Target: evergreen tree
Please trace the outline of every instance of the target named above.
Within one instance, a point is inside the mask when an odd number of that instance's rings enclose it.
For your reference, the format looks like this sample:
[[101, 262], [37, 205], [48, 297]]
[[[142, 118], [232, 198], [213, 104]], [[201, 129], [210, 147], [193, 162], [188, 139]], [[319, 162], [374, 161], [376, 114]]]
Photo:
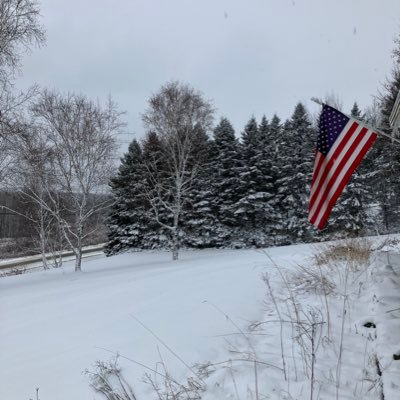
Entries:
[[243, 132], [241, 137], [242, 141], [242, 147], [244, 151], [244, 156], [247, 158], [251, 158], [256, 152], [257, 148], [260, 144], [260, 136], [258, 127], [257, 122], [254, 116], [252, 116], [246, 125]]
[[352, 117], [358, 119], [358, 120], [362, 120], [365, 118], [362, 115], [361, 111], [357, 103], [358, 102], [354, 102], [353, 106], [350, 113]]
[[238, 226], [236, 211], [236, 204], [242, 196], [241, 189], [240, 174], [243, 163], [242, 158], [239, 152], [239, 145], [235, 136], [235, 132], [231, 124], [227, 118], [222, 118], [220, 122], [214, 131], [214, 140], [212, 168], [213, 172], [213, 191], [217, 194], [216, 205], [218, 219], [222, 224], [233, 228]]
[[237, 189], [241, 196], [235, 206], [235, 214], [237, 218], [237, 223], [242, 227], [248, 229], [255, 228], [256, 220], [256, 215], [253, 202], [251, 201], [255, 200], [254, 196], [258, 191], [259, 187], [257, 187], [261, 172], [258, 168], [257, 161], [260, 148], [259, 132], [257, 122], [254, 116], [252, 116], [246, 125], [242, 133], [241, 138], [242, 143], [239, 148], [241, 153], [242, 163], [239, 171], [239, 182], [240, 188]]
[[264, 114], [259, 125], [258, 129], [260, 142], [264, 147], [267, 146], [268, 146], [268, 140], [270, 137], [271, 130], [270, 127], [268, 120]]
[[285, 157], [281, 151], [288, 148], [284, 143], [285, 139], [283, 135], [284, 131], [284, 128], [279, 117], [275, 113], [267, 127], [265, 123], [261, 123], [260, 127], [261, 139], [264, 144], [263, 149], [264, 149], [265, 157], [268, 161], [270, 165], [270, 169], [268, 175], [271, 185], [270, 192], [272, 197], [269, 202], [272, 208], [271, 212], [270, 221], [268, 225], [268, 231], [270, 236], [273, 237], [273, 242], [278, 245], [288, 243], [287, 235], [282, 235], [282, 233], [285, 229], [286, 217], [280, 205], [281, 196], [280, 193], [279, 180], [282, 176], [280, 168], [282, 162]]
[[[371, 153], [376, 167], [376, 171], [373, 176], [374, 191], [377, 199], [380, 205], [382, 225], [383, 232], [397, 232], [400, 228], [400, 203], [398, 199], [400, 198], [400, 182], [398, 178], [400, 169], [400, 146], [392, 144], [388, 138], [379, 136]], [[400, 61], [399, 57], [400, 43], [398, 39], [394, 42], [399, 46], [393, 50], [394, 64], [390, 78], [387, 79], [379, 96], [379, 103], [381, 114], [381, 130], [388, 134], [398, 134], [398, 132], [393, 133], [389, 123], [389, 117], [391, 113], [398, 93], [400, 89]]]
[[146, 229], [145, 207], [146, 201], [143, 195], [144, 176], [144, 172], [142, 164], [142, 150], [140, 144], [134, 139], [129, 146], [128, 151], [123, 157], [116, 176], [112, 178], [110, 184], [112, 194], [115, 200], [107, 222], [108, 232], [108, 241], [105, 252], [108, 256], [130, 248], [138, 248], [143, 246], [143, 234]]
[[197, 150], [197, 156], [200, 161], [202, 166], [200, 170], [194, 178], [182, 218], [182, 229], [185, 234], [183, 242], [187, 246], [196, 248], [217, 247], [221, 247], [225, 244], [222, 239], [227, 235], [223, 233], [224, 229], [217, 219], [217, 210], [216, 201], [217, 195], [212, 184], [210, 184], [210, 180], [213, 176], [212, 151], [213, 144], [204, 131], [200, 130], [195, 138], [195, 147]]
[[[154, 177], [158, 177], [159, 174], [163, 175], [163, 170], [162, 166], [165, 165], [163, 158], [162, 144], [158, 136], [155, 132], [151, 131], [147, 133], [142, 145], [143, 151], [144, 181], [143, 193], [146, 200], [146, 229], [143, 233], [142, 242], [143, 240], [143, 248], [153, 249], [156, 248], [167, 248], [169, 243], [169, 234], [168, 230], [160, 226], [155, 217], [154, 210], [149, 202], [149, 198], [153, 198], [150, 193], [151, 191], [164, 190], [155, 184]], [[160, 220], [169, 223], [172, 217], [171, 218], [170, 212], [159, 204], [158, 203], [157, 207]]]
[[[367, 155], [353, 175], [347, 186], [347, 192], [343, 194], [343, 203], [349, 198], [350, 208], [348, 211], [349, 218], [353, 219], [353, 228], [349, 232], [355, 236], [368, 233], [368, 229], [372, 227], [374, 222], [372, 209], [374, 201], [374, 196], [373, 189], [369, 182], [369, 176], [373, 169], [372, 161]], [[365, 121], [365, 113], [362, 113], [358, 106], [359, 105], [355, 102], [351, 111], [351, 116], [361, 121]]]
[[282, 223], [282, 234], [287, 237], [290, 242], [297, 241], [308, 241], [311, 237], [311, 232], [310, 225], [308, 221], [308, 205], [309, 193], [314, 157], [314, 143], [316, 136], [315, 130], [312, 126], [309, 116], [303, 104], [298, 103], [290, 120], [285, 123], [281, 140], [278, 141], [278, 158], [279, 178], [277, 181], [279, 193], [278, 193]]
[[269, 132], [269, 126], [265, 116], [259, 128], [254, 117], [252, 117], [247, 124], [242, 134], [243, 164], [241, 169], [240, 178], [241, 190], [242, 196], [236, 205], [236, 214], [240, 223], [247, 231], [245, 236], [247, 239], [247, 244], [259, 247], [267, 245], [272, 242], [271, 235], [271, 227], [273, 216], [273, 186], [271, 173], [272, 165], [272, 156], [270, 149], [268, 138]]

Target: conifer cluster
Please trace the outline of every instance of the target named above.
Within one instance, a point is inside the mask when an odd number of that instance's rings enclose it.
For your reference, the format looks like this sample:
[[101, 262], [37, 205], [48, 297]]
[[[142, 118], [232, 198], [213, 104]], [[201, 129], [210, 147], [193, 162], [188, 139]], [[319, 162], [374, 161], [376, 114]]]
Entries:
[[[201, 153], [202, 162], [200, 171], [193, 179], [184, 207], [179, 226], [179, 246], [196, 248], [223, 247], [237, 248], [246, 247], [262, 247], [339, 237], [360, 235], [375, 226], [377, 216], [367, 210], [374, 206], [371, 194], [370, 160], [356, 173], [337, 204], [327, 229], [320, 234], [307, 221], [308, 197], [313, 167], [314, 147], [317, 129], [304, 105], [300, 102], [295, 108], [291, 118], [283, 123], [276, 114], [269, 121], [264, 115], [259, 123], [252, 116], [239, 136], [227, 118], [222, 118], [214, 129], [212, 139], [205, 134], [196, 136], [196, 147]], [[134, 140], [123, 158], [117, 174], [110, 183], [115, 202], [108, 221], [109, 235], [107, 254], [113, 254], [126, 249], [148, 249], [169, 247], [168, 232], [156, 223], [150, 206], [145, 196], [147, 181], [145, 165], [148, 159], [161, 160], [161, 144], [156, 132], [150, 132], [142, 142]], [[356, 103], [350, 113], [356, 118], [364, 119]], [[168, 219], [168, 210], [164, 210], [164, 217]]]

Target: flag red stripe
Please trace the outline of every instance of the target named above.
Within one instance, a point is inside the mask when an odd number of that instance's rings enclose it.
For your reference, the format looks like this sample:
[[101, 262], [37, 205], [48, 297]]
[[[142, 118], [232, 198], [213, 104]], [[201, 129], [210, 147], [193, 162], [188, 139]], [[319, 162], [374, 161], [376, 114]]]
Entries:
[[349, 160], [351, 156], [357, 148], [360, 143], [365, 135], [369, 131], [364, 126], [354, 138], [354, 140], [350, 146], [344, 154], [341, 160], [334, 170], [332, 176], [331, 174], [327, 180], [325, 177], [324, 183], [320, 191], [322, 195], [319, 200], [314, 211], [310, 216], [310, 223], [314, 224], [322, 208], [326, 201], [331, 189], [332, 188], [341, 172], [344, 168]]
[[311, 188], [311, 195], [309, 203], [309, 210], [311, 211], [318, 196], [321, 191], [326, 185], [327, 177], [331, 171], [336, 161], [339, 157], [346, 145], [352, 137], [352, 136], [359, 126], [358, 122], [354, 122], [346, 132], [339, 138], [336, 140], [341, 140], [338, 146], [332, 154], [328, 154], [324, 159], [324, 163], [319, 170], [322, 175], [319, 176], [319, 178]]
[[363, 158], [373, 144], [377, 137], [377, 134], [373, 132], [369, 139], [364, 145], [346, 173], [335, 192], [331, 198], [325, 211], [318, 225], [318, 229], [323, 229], [328, 219], [333, 207], [350, 179], [353, 173], [357, 167], [361, 162]]

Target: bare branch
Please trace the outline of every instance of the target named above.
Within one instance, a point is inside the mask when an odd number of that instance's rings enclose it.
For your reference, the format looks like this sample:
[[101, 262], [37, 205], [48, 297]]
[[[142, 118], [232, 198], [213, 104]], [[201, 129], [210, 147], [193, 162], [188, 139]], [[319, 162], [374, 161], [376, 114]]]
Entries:
[[[169, 82], [149, 99], [149, 106], [142, 117], [145, 127], [150, 131], [144, 143], [144, 160], [148, 184], [145, 190], [146, 197], [153, 211], [154, 217], [158, 224], [171, 232], [171, 238], [174, 260], [178, 257], [179, 222], [181, 214], [193, 181], [200, 168], [202, 160], [198, 156], [195, 144], [196, 138], [200, 131], [206, 133], [212, 128], [214, 109], [210, 102], [204, 99], [203, 95], [187, 85], [176, 82]], [[147, 147], [154, 150], [145, 152]]]

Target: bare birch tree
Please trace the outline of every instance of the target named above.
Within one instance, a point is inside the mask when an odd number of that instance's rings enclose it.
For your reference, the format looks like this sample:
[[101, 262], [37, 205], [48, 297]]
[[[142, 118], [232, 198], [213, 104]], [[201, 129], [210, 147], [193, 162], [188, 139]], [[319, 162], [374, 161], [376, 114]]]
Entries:
[[58, 221], [65, 239], [75, 255], [75, 271], [81, 271], [82, 251], [84, 240], [95, 231], [90, 227], [90, 220], [110, 206], [111, 199], [107, 191], [107, 183], [114, 167], [112, 159], [116, 148], [115, 135], [123, 125], [120, 120], [121, 114], [110, 99], [106, 107], [102, 107], [83, 96], [74, 94], [62, 95], [56, 92], [44, 91], [32, 109], [37, 124], [44, 134], [52, 155], [50, 159], [52, 176], [50, 185], [48, 179], [42, 182], [46, 193], [30, 192], [30, 198], [39, 204]]
[[[0, 149], [1, 167], [8, 166], [9, 162], [9, 155], [10, 141], [17, 135], [21, 133], [21, 125], [20, 121], [21, 107], [36, 94], [36, 87], [31, 88], [25, 93], [15, 93], [12, 86], [12, 82], [16, 72], [19, 71], [21, 58], [24, 53], [30, 52], [33, 47], [41, 46], [45, 41], [45, 31], [40, 22], [40, 11], [38, 3], [34, 0], [0, 0]], [[0, 177], [0, 183], [6, 169], [2, 168], [3, 173]]]
[[212, 126], [214, 110], [210, 101], [206, 100], [202, 94], [189, 86], [178, 82], [172, 82], [166, 84], [148, 100], [148, 108], [142, 117], [145, 126], [149, 132], [154, 132], [160, 140], [160, 155], [156, 158], [145, 159], [145, 165], [149, 184], [146, 191], [147, 199], [150, 203], [153, 216], [158, 224], [169, 231], [172, 250], [172, 256], [174, 260], [178, 259], [179, 251], [179, 227], [184, 204], [187, 200], [191, 185], [201, 166], [201, 158], [197, 157], [196, 138], [200, 132], [209, 132]]
[[40, 23], [40, 10], [37, 2], [33, 0], [0, 0], [0, 123], [1, 133], [13, 126], [12, 121], [12, 116], [9, 116], [10, 112], [26, 101], [32, 94], [29, 90], [27, 94], [15, 95], [12, 92], [11, 82], [15, 74], [19, 69], [22, 55], [36, 46], [41, 46], [45, 40], [45, 32], [43, 27]]
[[10, 167], [10, 173], [4, 183], [6, 188], [17, 194], [24, 207], [21, 211], [6, 207], [10, 211], [25, 218], [29, 222], [33, 229], [32, 243], [35, 250], [39, 250], [42, 257], [43, 268], [48, 269], [48, 252], [52, 255], [53, 264], [57, 266], [60, 264], [63, 245], [60, 235], [59, 223], [53, 212], [49, 212], [48, 196], [48, 191], [53, 193], [57, 190], [53, 176], [52, 165], [53, 152], [45, 135], [35, 126], [34, 122], [25, 123], [25, 128], [19, 135], [14, 138], [11, 153], [13, 161]]
[[43, 44], [45, 39], [45, 34], [43, 26], [39, 23], [40, 13], [38, 2], [31, 0], [0, 0], [0, 67], [2, 82], [7, 78], [8, 73], [12, 73], [20, 67], [20, 60], [23, 52], [29, 52], [33, 46], [39, 46]]

